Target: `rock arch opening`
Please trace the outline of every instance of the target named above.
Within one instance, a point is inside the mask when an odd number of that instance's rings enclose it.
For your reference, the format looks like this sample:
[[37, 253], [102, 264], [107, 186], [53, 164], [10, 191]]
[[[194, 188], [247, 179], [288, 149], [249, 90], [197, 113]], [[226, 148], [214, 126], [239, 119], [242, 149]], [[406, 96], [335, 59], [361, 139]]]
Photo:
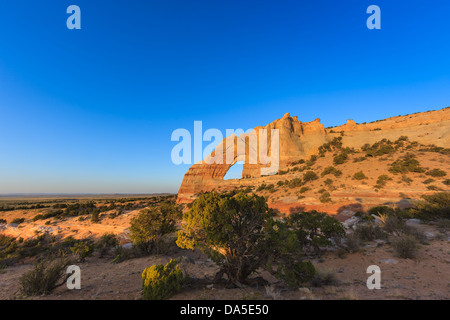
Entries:
[[223, 180], [240, 179], [242, 178], [243, 168], [244, 161], [239, 161], [232, 165], [225, 175], [223, 179]]

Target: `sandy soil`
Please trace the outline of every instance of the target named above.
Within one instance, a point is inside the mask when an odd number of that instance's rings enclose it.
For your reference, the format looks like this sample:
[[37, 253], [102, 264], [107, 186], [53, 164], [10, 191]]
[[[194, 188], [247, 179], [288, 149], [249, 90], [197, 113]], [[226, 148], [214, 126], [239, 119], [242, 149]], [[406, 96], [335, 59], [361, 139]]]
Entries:
[[[120, 299], [133, 300], [142, 298], [141, 287], [141, 274], [144, 269], [154, 264], [165, 264], [172, 258], [179, 258], [182, 269], [190, 275], [193, 281], [171, 299], [180, 300], [225, 300], [264, 299], [298, 300], [306, 299], [450, 299], [450, 235], [439, 231], [433, 226], [422, 224], [418, 226], [429, 236], [428, 245], [422, 245], [416, 260], [397, 258], [390, 244], [380, 241], [369, 242], [360, 252], [338, 257], [337, 253], [332, 251], [326, 252], [320, 259], [312, 260], [318, 270], [332, 273], [338, 282], [333, 285], [316, 288], [308, 286], [300, 289], [288, 289], [264, 270], [258, 275], [269, 281], [269, 289], [262, 286], [234, 289], [229, 289], [221, 284], [213, 284], [212, 279], [219, 268], [198, 251], [176, 249], [168, 255], [155, 255], [129, 260], [116, 264], [111, 263], [111, 259], [94, 256], [83, 263], [78, 263], [82, 272], [81, 290], [68, 290], [65, 285], [58, 288], [50, 295], [32, 298], [51, 300], [73, 300]], [[0, 273], [0, 299], [20, 299], [19, 290], [19, 276], [32, 268], [32, 263], [7, 268]], [[378, 265], [381, 269], [381, 289], [369, 290], [366, 285], [367, 278], [371, 275], [365, 272], [370, 265]]]

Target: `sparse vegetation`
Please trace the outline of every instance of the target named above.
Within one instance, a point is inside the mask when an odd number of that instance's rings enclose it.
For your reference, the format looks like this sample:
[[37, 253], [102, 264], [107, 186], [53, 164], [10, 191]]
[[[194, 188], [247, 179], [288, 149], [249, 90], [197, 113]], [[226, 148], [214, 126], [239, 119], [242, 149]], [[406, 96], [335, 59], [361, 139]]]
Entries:
[[168, 235], [176, 231], [176, 224], [181, 217], [181, 211], [179, 207], [172, 203], [163, 203], [162, 206], [149, 208], [141, 210], [139, 214], [130, 221], [130, 237], [134, 245], [139, 247], [144, 251], [149, 253], [157, 249], [157, 246], [164, 236]]
[[421, 167], [419, 162], [415, 157], [413, 154], [408, 154], [404, 156], [404, 157], [393, 162], [388, 170], [390, 172], [395, 174], [400, 173], [405, 174], [411, 172], [415, 172], [422, 173], [426, 171], [423, 167]]
[[171, 259], [166, 265], [154, 265], [144, 270], [142, 274], [143, 288], [143, 298], [146, 300], [161, 300], [168, 299], [181, 290], [182, 286], [188, 281], [189, 277], [184, 275], [178, 265], [176, 260]]
[[353, 176], [353, 179], [358, 180], [362, 180], [367, 179], [367, 177], [362, 171], [358, 171], [360, 172], [356, 172]]
[[[229, 283], [238, 286], [247, 283], [248, 277], [261, 267], [265, 267], [277, 277], [288, 283], [307, 281], [313, 274], [314, 267], [302, 259], [301, 247], [298, 242], [296, 234], [287, 227], [286, 223], [274, 219], [275, 215], [267, 205], [265, 198], [255, 195], [211, 192], [200, 196], [192, 205], [190, 209], [184, 216], [186, 223], [178, 235], [177, 243], [180, 247], [188, 249], [198, 248], [208, 255], [220, 268], [215, 280], [220, 280], [225, 273]], [[276, 266], [275, 271], [271, 266]]]
[[20, 293], [26, 296], [34, 296], [48, 294], [65, 282], [61, 280], [65, 273], [65, 269], [69, 264], [69, 260], [66, 258], [57, 258], [55, 259], [46, 259], [36, 263], [33, 269], [23, 274], [20, 278]]

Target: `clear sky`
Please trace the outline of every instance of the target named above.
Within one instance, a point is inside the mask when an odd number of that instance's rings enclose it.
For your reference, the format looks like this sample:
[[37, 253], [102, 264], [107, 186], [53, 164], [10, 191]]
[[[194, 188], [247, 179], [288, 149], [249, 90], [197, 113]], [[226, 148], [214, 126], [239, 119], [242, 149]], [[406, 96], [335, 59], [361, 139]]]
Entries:
[[[178, 128], [193, 129], [195, 119], [203, 121], [203, 129], [247, 129], [272, 122], [287, 112], [305, 122], [320, 118], [325, 126], [341, 125], [349, 118], [359, 122], [367, 122], [392, 116], [442, 108], [450, 105], [450, 0], [421, 1], [385, 0], [304, 1], [298, 0], [123, 0], [119, 1], [81, 0], [33, 1], [0, 1], [0, 193], [131, 193], [176, 192], [189, 165], [173, 165], [170, 150], [177, 144], [170, 139], [172, 131]], [[73, 3], [81, 8], [81, 30], [68, 30], [66, 8]], [[368, 30], [366, 8], [373, 3], [381, 8], [381, 30]]]

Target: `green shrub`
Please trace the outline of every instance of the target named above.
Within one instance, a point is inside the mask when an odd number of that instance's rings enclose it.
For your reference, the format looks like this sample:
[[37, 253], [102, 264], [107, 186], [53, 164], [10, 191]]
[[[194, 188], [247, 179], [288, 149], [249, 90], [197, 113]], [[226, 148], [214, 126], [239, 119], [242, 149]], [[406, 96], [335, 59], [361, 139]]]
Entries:
[[301, 178], [295, 178], [286, 183], [286, 185], [290, 188], [294, 188], [302, 186], [303, 183]]
[[256, 191], [259, 191], [257, 192], [262, 191], [266, 188], [266, 185], [265, 184], [261, 184], [257, 189]]
[[64, 275], [66, 267], [70, 264], [69, 260], [65, 258], [58, 258], [53, 260], [47, 259], [43, 260], [38, 263], [36, 263], [33, 269], [23, 274], [19, 280], [21, 293], [26, 296], [34, 296], [51, 293], [55, 288], [65, 283], [64, 282], [58, 283]]
[[330, 193], [326, 191], [322, 193], [319, 198], [320, 202], [324, 203], [329, 202], [331, 202], [332, 201], [330, 195]]
[[443, 184], [447, 186], [450, 186], [450, 179], [445, 179], [447, 180], [442, 181]]
[[421, 168], [419, 161], [415, 159], [414, 155], [408, 154], [402, 158], [395, 161], [390, 165], [389, 172], [394, 173], [403, 173], [403, 174], [411, 172], [423, 173], [425, 170], [422, 166]]
[[348, 158], [348, 154], [346, 153], [340, 153], [333, 157], [333, 163], [336, 165], [343, 164]]
[[367, 178], [367, 177], [362, 171], [358, 171], [360, 172], [356, 172], [353, 176], [353, 179], [358, 180], [368, 179]]
[[303, 176], [303, 180], [306, 182], [311, 181], [318, 179], [318, 175], [313, 171], [308, 171], [306, 172], [305, 172]]
[[324, 177], [325, 175], [332, 174], [338, 177], [342, 175], [342, 171], [339, 170], [332, 166], [328, 166], [330, 167], [327, 167], [322, 171], [321, 176]]
[[130, 221], [130, 237], [134, 245], [139, 247], [144, 251], [149, 253], [158, 248], [157, 245], [162, 239], [165, 236], [176, 231], [176, 223], [181, 219], [181, 210], [177, 205], [169, 203], [164, 203], [159, 207], [154, 207], [141, 210], [139, 214]]
[[355, 236], [362, 241], [372, 241], [378, 239], [385, 239], [386, 235], [382, 229], [378, 226], [372, 223], [365, 223], [363, 224], [358, 224], [355, 229], [354, 232]]
[[184, 276], [180, 268], [175, 260], [171, 259], [166, 265], [154, 265], [144, 270], [142, 274], [143, 288], [143, 296], [145, 300], [163, 300], [172, 297], [175, 293], [179, 292], [184, 284], [188, 280], [187, 276]]
[[286, 218], [286, 222], [290, 229], [294, 231], [300, 244], [305, 251], [309, 251], [313, 254], [319, 254], [321, 251], [320, 247], [329, 246], [335, 244], [340, 244], [345, 234], [345, 230], [342, 224], [335, 218], [324, 213], [313, 210], [312, 211], [292, 213]]
[[335, 274], [329, 271], [320, 271], [315, 274], [315, 275], [311, 280], [311, 284], [313, 287], [334, 286], [338, 284], [339, 283], [337, 279], [336, 278]]
[[419, 244], [417, 240], [412, 236], [408, 235], [404, 235], [404, 236], [399, 237], [392, 241], [392, 245], [396, 252], [399, 257], [402, 258], [409, 259], [407, 258], [413, 259], [417, 257], [417, 255], [419, 248]]
[[384, 175], [380, 175], [377, 180], [377, 185], [382, 186], [382, 187], [386, 185], [387, 181], [389, 181], [393, 179], [388, 176], [389, 175], [383, 174]]
[[107, 233], [103, 235], [102, 235], [98, 242], [96, 244], [96, 249], [100, 251], [100, 257], [102, 257], [109, 253], [111, 249], [113, 249], [119, 246], [119, 241], [114, 233]]
[[368, 213], [371, 215], [379, 215], [377, 216], [388, 214], [392, 214], [396, 211], [392, 208], [387, 206], [374, 206], [368, 210]]
[[24, 222], [25, 220], [25, 218], [17, 218], [11, 221], [13, 222], [10, 223], [15, 224], [20, 224]]
[[440, 169], [434, 169], [432, 170], [428, 171], [424, 174], [434, 177], [442, 177], [446, 176], [446, 172]]
[[368, 157], [372, 157], [381, 156], [386, 154], [390, 154], [394, 152], [395, 152], [395, 148], [393, 146], [391, 141], [387, 139], [384, 139], [380, 141], [375, 143], [371, 146], [370, 145], [366, 145], [361, 149], [366, 152], [366, 156]]
[[[229, 283], [239, 286], [246, 283], [249, 276], [263, 266], [280, 279], [292, 281], [290, 277], [295, 273], [298, 277], [298, 281], [303, 281], [307, 275], [301, 274], [296, 274], [294, 270], [289, 271], [292, 266], [303, 264], [301, 248], [298, 242], [296, 234], [288, 228], [286, 223], [274, 219], [275, 213], [268, 206], [265, 198], [260, 196], [241, 193], [222, 193], [213, 192], [200, 195], [192, 204], [191, 208], [184, 216], [185, 223], [178, 235], [177, 244], [180, 248], [191, 249], [198, 248], [210, 257], [220, 268], [216, 276], [216, 281], [226, 274]], [[272, 268], [276, 267], [277, 271]]]
[[310, 190], [310, 188], [306, 187], [302, 187], [301, 189], [300, 187], [299, 193], [301, 194], [306, 192]]
[[91, 257], [94, 251], [94, 245], [92, 242], [88, 241], [79, 241], [75, 243], [76, 244], [69, 249], [72, 251], [73, 256], [78, 256], [81, 262], [84, 262], [86, 258]]
[[414, 207], [411, 211], [421, 219], [429, 220], [433, 219], [440, 218], [450, 219], [450, 192], [440, 192], [430, 195], [422, 195], [423, 200], [413, 201]]

